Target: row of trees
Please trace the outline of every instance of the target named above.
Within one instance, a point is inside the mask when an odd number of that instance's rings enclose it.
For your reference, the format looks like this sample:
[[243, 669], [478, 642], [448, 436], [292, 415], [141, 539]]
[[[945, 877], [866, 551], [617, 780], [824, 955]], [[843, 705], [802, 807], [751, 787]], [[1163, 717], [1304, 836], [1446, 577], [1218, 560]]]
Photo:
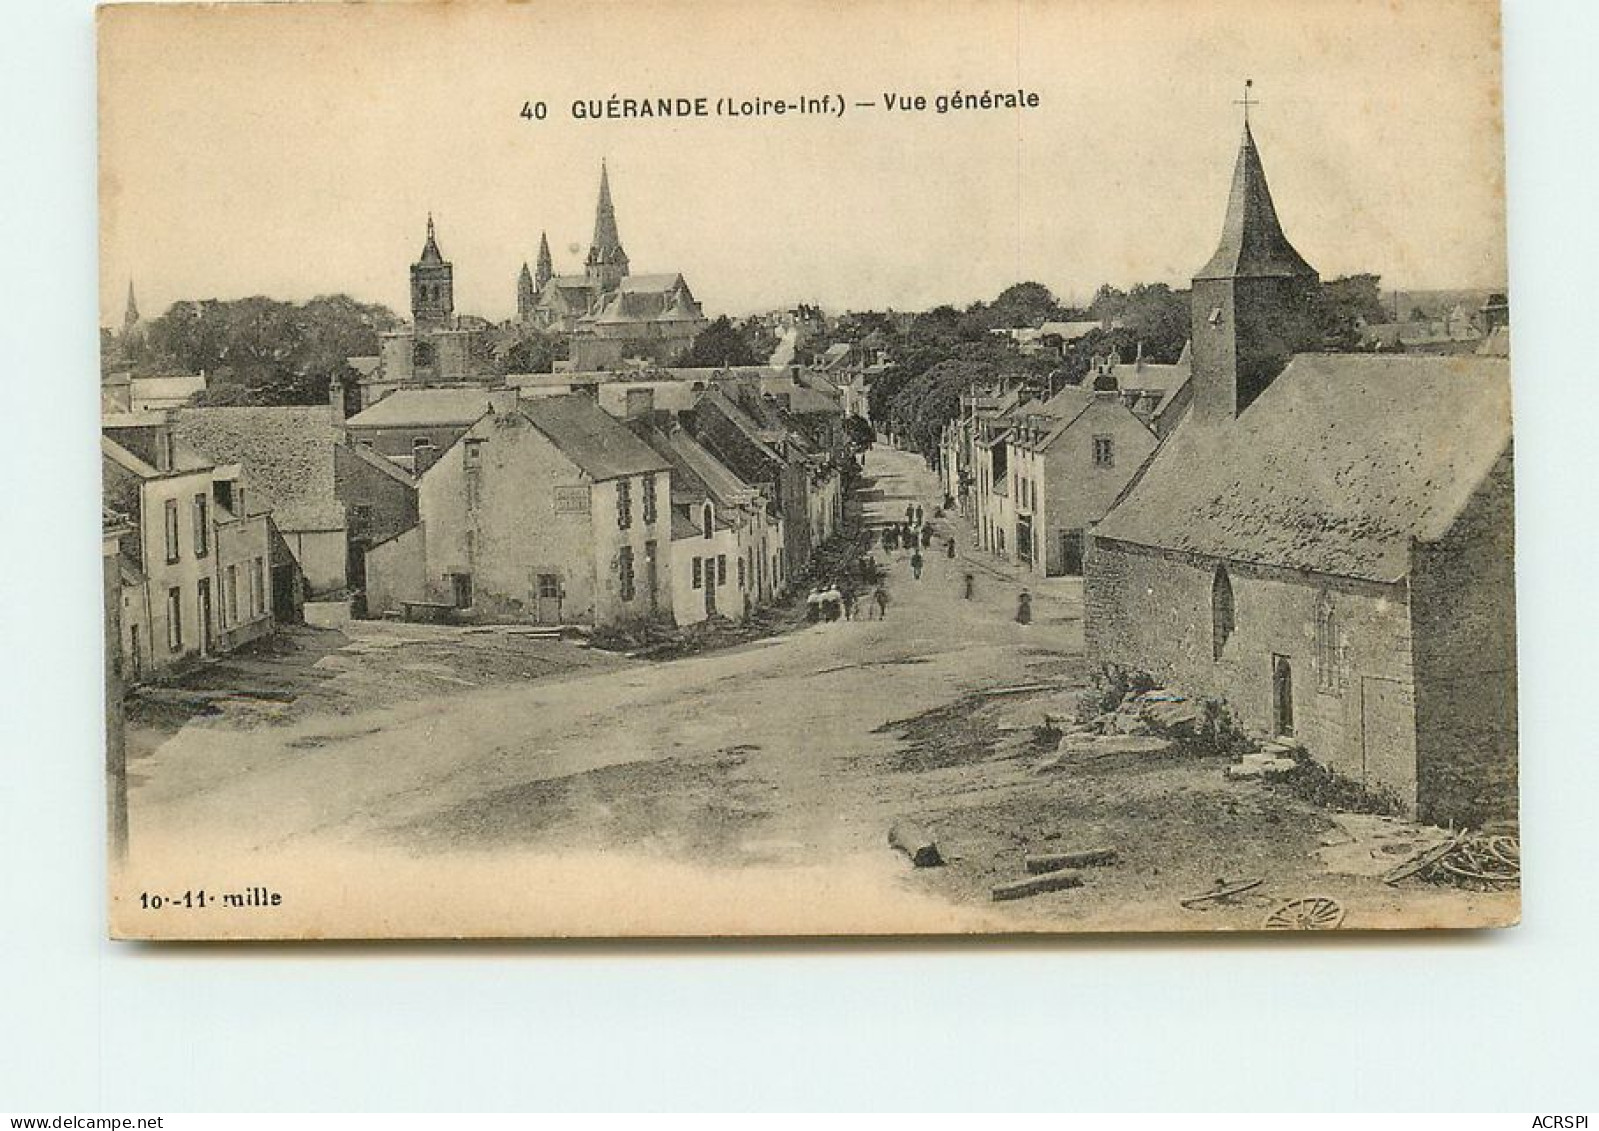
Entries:
[[[1136, 285], [1125, 291], [1107, 285], [1099, 288], [1086, 310], [1063, 307], [1044, 284], [1025, 282], [1008, 287], [991, 303], [976, 303], [962, 311], [945, 305], [907, 319], [884, 312], [857, 312], [839, 319], [836, 338], [888, 345], [895, 362], [870, 388], [869, 403], [873, 419], [887, 421], [899, 437], [932, 458], [944, 425], [958, 415], [960, 394], [973, 385], [1003, 378], [1019, 382], [1044, 396], [1087, 379], [1095, 359], [1109, 355], [1126, 362], [1138, 356], [1156, 364], [1177, 362], [1190, 336], [1190, 293], [1161, 284]], [[1335, 352], [1361, 349], [1360, 323], [1385, 320], [1378, 276], [1363, 274], [1326, 281], [1318, 290], [1314, 314], [1319, 348]], [[1038, 351], [1025, 355], [1009, 337], [990, 333], [992, 329], [1042, 325], [1051, 321], [1095, 321], [1101, 325], [1070, 341], [1042, 339]]]
[[125, 368], [136, 375], [205, 374], [209, 381], [204, 403], [227, 405], [317, 403], [326, 400], [331, 375], [344, 371], [346, 357], [377, 354], [379, 333], [399, 326], [399, 318], [385, 306], [361, 303], [346, 295], [330, 295], [296, 305], [259, 296], [233, 301], [209, 300], [180, 302], [116, 340], [107, 351], [106, 364]]

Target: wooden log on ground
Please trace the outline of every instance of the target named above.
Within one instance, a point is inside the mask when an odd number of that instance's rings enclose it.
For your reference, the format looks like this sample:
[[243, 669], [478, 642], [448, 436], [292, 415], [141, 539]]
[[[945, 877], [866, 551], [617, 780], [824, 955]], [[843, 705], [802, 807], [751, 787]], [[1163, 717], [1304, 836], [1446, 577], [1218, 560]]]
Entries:
[[888, 835], [889, 844], [909, 857], [915, 867], [931, 867], [941, 865], [943, 860], [935, 840], [927, 829], [913, 821], [897, 821], [891, 828]]
[[1062, 869], [1113, 864], [1118, 858], [1115, 848], [1098, 848], [1086, 850], [1029, 855], [1024, 858], [1024, 865], [1027, 872], [1034, 875], [1058, 871]]
[[1084, 883], [1082, 872], [1074, 869], [1062, 869], [996, 885], [992, 890], [992, 899], [998, 901], [1020, 899], [1047, 892], [1080, 886]]

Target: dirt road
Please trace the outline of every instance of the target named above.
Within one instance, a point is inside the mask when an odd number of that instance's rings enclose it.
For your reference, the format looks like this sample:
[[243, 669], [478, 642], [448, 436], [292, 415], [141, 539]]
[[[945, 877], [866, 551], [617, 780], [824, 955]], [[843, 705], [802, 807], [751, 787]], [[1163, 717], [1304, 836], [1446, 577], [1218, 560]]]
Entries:
[[[737, 649], [663, 663], [591, 657], [569, 666], [528, 664], [527, 679], [476, 689], [438, 663], [400, 663], [400, 649], [372, 641], [335, 653], [333, 666], [370, 696], [273, 720], [235, 713], [195, 720], [136, 763], [131, 805], [134, 872], [123, 886], [125, 912], [147, 928], [150, 914], [125, 908], [139, 891], [258, 883], [285, 890], [284, 911], [228, 918], [227, 931], [275, 933], [332, 916], [356, 934], [470, 934], [929, 931], [1076, 926], [1254, 925], [1256, 906], [1221, 907], [1202, 924], [1175, 907], [1175, 895], [1246, 868], [1315, 874], [1310, 856], [1332, 823], [1306, 806], [1240, 799], [1215, 766], [1107, 767], [1074, 781], [1037, 776], [1034, 731], [1047, 698], [1064, 699], [1084, 684], [1079, 585], [1069, 578], [1034, 585], [1034, 623], [1014, 623], [1018, 579], [990, 560], [968, 562], [969, 534], [943, 523], [920, 579], [913, 578], [906, 551], [889, 554], [887, 618], [827, 623]], [[1018, 874], [1023, 851], [1113, 837], [1127, 862], [1088, 889], [1003, 906], [986, 901], [991, 882]], [[865, 520], [902, 519], [908, 502], [934, 512], [936, 483], [919, 458], [881, 449], [867, 459]], [[951, 866], [917, 873], [885, 844], [886, 829], [904, 815], [936, 826]], [[162, 929], [191, 934], [200, 919], [167, 916]], [[385, 676], [407, 676], [404, 697], [381, 694]], [[962, 557], [945, 559], [942, 530], [956, 534]], [[960, 595], [968, 568], [979, 576], [973, 601]]]

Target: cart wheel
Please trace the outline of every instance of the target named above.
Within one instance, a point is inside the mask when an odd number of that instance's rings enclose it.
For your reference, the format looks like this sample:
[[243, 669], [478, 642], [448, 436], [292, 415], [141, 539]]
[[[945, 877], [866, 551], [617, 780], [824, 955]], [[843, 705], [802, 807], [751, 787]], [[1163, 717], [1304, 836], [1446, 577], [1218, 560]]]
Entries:
[[1345, 911], [1338, 902], [1328, 897], [1314, 896], [1292, 900], [1278, 907], [1267, 916], [1262, 927], [1269, 930], [1328, 930], [1338, 928], [1344, 920]]

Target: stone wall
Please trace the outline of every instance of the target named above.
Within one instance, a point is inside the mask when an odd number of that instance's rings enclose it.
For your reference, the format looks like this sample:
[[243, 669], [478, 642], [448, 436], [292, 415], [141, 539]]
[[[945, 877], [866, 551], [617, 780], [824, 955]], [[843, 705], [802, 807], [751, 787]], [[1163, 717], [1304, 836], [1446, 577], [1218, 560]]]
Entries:
[[[1190, 694], [1225, 699], [1250, 731], [1270, 735], [1278, 732], [1274, 700], [1274, 656], [1286, 658], [1292, 673], [1293, 740], [1303, 745], [1318, 762], [1370, 787], [1391, 789], [1408, 808], [1416, 804], [1416, 744], [1409, 606], [1405, 587], [1310, 575], [1226, 562], [1233, 599], [1233, 630], [1216, 658], [1212, 598], [1218, 562], [1091, 537], [1085, 581], [1085, 628], [1090, 660], [1141, 670]], [[1320, 625], [1330, 609], [1331, 643], [1325, 647]]]
[[1497, 818], [1513, 818], [1517, 811], [1517, 673], [1516, 669], [1512, 457], [1508, 449], [1442, 540], [1416, 544], [1412, 556], [1411, 605], [1417, 677], [1419, 808], [1422, 816], [1432, 821], [1476, 825]]

